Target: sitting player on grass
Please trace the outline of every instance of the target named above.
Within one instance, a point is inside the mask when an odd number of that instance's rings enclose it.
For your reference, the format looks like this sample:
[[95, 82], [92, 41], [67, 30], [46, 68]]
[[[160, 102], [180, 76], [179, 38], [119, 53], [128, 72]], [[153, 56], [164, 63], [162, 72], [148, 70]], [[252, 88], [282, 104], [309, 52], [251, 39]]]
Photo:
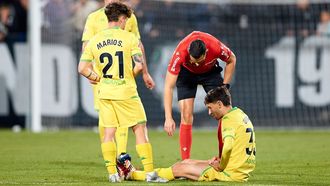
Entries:
[[[222, 139], [224, 144], [222, 149], [221, 158], [217, 157], [214, 157], [208, 160], [197, 160], [187, 159], [177, 163], [168, 168], [163, 168], [155, 169], [159, 176], [168, 180], [174, 180], [175, 178], [182, 177], [193, 180], [204, 181], [233, 181], [242, 182], [247, 181], [249, 177], [249, 173], [253, 171], [255, 167], [256, 159], [255, 161], [256, 147], [255, 138], [253, 126], [247, 115], [240, 109], [231, 105], [231, 95], [226, 87], [221, 87], [210, 90], [205, 98], [204, 102], [209, 111], [209, 115], [221, 122], [222, 126]], [[125, 175], [126, 179], [137, 180], [145, 180], [145, 175], [144, 171], [133, 171]]]

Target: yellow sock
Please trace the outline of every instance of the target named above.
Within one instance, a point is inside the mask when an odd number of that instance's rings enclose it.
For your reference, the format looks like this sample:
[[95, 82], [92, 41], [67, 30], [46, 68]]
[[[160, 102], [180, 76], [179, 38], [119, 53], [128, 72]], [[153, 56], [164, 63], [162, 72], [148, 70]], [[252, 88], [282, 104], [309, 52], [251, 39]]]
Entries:
[[144, 171], [148, 172], [152, 172], [154, 168], [153, 165], [153, 159], [152, 155], [153, 155], [152, 151], [152, 147], [150, 143], [143, 143], [145, 144], [140, 144], [136, 145], [136, 150], [144, 168]]
[[174, 180], [175, 178], [173, 174], [172, 168], [170, 167], [168, 168], [159, 168], [154, 170], [157, 172], [157, 173], [159, 177], [164, 178], [168, 180]]
[[144, 171], [135, 171], [133, 172], [132, 172], [131, 176], [131, 180], [140, 181], [144, 181], [146, 178], [146, 172]]
[[119, 155], [121, 153], [125, 153], [127, 152], [127, 148], [128, 132], [128, 128], [126, 127], [119, 127], [118, 129], [117, 127], [116, 135], [115, 133], [117, 148], [117, 154]]
[[117, 172], [116, 169], [116, 144], [113, 142], [104, 142], [106, 143], [102, 143], [101, 146], [103, 156], [105, 163], [105, 165], [109, 174], [113, 174]]
[[[100, 125], [98, 127], [100, 140], [101, 142], [102, 143], [104, 139], [104, 127]], [[99, 122], [101, 122], [100, 120]]]
[[[171, 167], [167, 168], [158, 168], [153, 171], [156, 171], [159, 177], [164, 178], [168, 180], [173, 180], [175, 179], [173, 174], [172, 169]], [[146, 172], [144, 171], [134, 171], [133, 173], [132, 171], [131, 178], [133, 180], [140, 181], [144, 181], [146, 178]]]

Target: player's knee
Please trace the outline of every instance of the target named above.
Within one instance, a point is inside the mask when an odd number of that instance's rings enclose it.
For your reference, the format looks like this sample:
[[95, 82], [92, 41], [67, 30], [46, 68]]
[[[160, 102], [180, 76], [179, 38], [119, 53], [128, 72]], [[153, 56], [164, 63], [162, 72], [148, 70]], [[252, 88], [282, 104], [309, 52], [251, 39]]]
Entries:
[[182, 113], [181, 114], [181, 122], [183, 123], [187, 123], [185, 124], [189, 123], [189, 124], [193, 122], [193, 114], [189, 112], [184, 112]]
[[191, 159], [186, 159], [182, 161], [181, 162], [181, 163], [185, 163], [189, 164], [193, 162]]

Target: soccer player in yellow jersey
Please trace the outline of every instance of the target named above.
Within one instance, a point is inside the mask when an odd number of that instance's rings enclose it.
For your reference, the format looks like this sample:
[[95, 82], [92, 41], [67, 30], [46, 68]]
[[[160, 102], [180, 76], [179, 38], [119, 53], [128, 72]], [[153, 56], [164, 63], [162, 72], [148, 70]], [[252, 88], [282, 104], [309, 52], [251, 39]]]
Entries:
[[[251, 173], [254, 169], [256, 164], [256, 147], [254, 129], [249, 117], [240, 109], [231, 105], [231, 96], [227, 88], [223, 86], [210, 90], [207, 94], [204, 101], [209, 111], [209, 115], [222, 122], [222, 135], [223, 147], [221, 155], [221, 159], [217, 156], [209, 160], [197, 160], [187, 159], [177, 163], [169, 168], [164, 168], [156, 169], [159, 176], [170, 180], [172, 180], [178, 177], [183, 177], [194, 180], [203, 181], [232, 181], [243, 182], [248, 180], [250, 171]], [[139, 170], [131, 173], [131, 179], [136, 180], [142, 180], [144, 175]]]
[[[93, 36], [102, 31], [108, 28], [108, 21], [104, 11], [104, 7], [90, 14], [87, 19], [86, 22], [82, 38], [83, 44], [82, 48], [84, 49], [88, 42]], [[131, 16], [127, 21], [125, 26], [125, 30], [134, 34], [139, 40], [139, 47], [142, 51], [144, 59], [145, 59], [144, 47], [140, 39], [140, 34], [139, 32], [137, 20], [133, 12]], [[117, 150], [119, 154], [123, 152], [126, 152], [128, 132], [128, 129], [124, 127], [119, 127], [116, 133]], [[153, 80], [148, 71], [147, 65], [148, 64], [144, 63], [142, 72], [143, 74], [143, 79], [147, 88], [152, 89], [154, 88], [155, 84]], [[97, 96], [98, 86], [95, 82], [93, 87], [94, 95], [94, 104], [95, 110], [99, 111], [99, 104]], [[104, 131], [103, 127], [100, 127], [99, 130], [100, 135], [100, 139], [102, 139], [104, 135]], [[104, 0], [104, 4], [106, 5], [112, 2], [119, 1], [121, 0]], [[95, 70], [95, 72], [100, 75], [102, 72]], [[100, 119], [99, 122], [103, 122]]]
[[[103, 156], [109, 175], [109, 182], [120, 182], [121, 179], [116, 170], [116, 150], [115, 135], [117, 127], [131, 127], [136, 137], [136, 150], [142, 162], [146, 175], [146, 181], [156, 182], [160, 179], [154, 171], [152, 147], [148, 140], [146, 129], [146, 117], [144, 108], [138, 94], [135, 78], [143, 69], [144, 62], [141, 49], [138, 46], [139, 40], [131, 33], [124, 30], [123, 29], [127, 20], [131, 15], [131, 9], [123, 3], [118, 2], [114, 2], [107, 5], [104, 10], [109, 22], [109, 28], [100, 32], [90, 39], [83, 52], [79, 64], [78, 69], [79, 73], [89, 79], [93, 83], [98, 83], [98, 89], [97, 96], [99, 100], [99, 117], [101, 121], [99, 125], [104, 128], [104, 135], [101, 146]], [[133, 68], [132, 61], [136, 64]]]

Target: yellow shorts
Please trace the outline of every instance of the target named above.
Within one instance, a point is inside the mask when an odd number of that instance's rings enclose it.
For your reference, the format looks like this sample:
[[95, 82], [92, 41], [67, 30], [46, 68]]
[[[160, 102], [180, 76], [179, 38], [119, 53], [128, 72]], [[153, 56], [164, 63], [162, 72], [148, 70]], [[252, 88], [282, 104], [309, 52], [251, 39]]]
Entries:
[[99, 105], [98, 90], [98, 84], [94, 85], [92, 85], [93, 91], [94, 106], [94, 109], [97, 111], [99, 111]]
[[102, 127], [131, 127], [138, 124], [145, 124], [147, 120], [144, 108], [141, 101], [139, 97], [135, 97], [130, 99], [124, 100], [117, 100], [99, 99], [99, 125]]
[[241, 181], [241, 182], [245, 180], [236, 180], [233, 175], [230, 174], [224, 171], [221, 172], [217, 171], [212, 167], [207, 167], [203, 172], [201, 176], [199, 177], [198, 181]]

